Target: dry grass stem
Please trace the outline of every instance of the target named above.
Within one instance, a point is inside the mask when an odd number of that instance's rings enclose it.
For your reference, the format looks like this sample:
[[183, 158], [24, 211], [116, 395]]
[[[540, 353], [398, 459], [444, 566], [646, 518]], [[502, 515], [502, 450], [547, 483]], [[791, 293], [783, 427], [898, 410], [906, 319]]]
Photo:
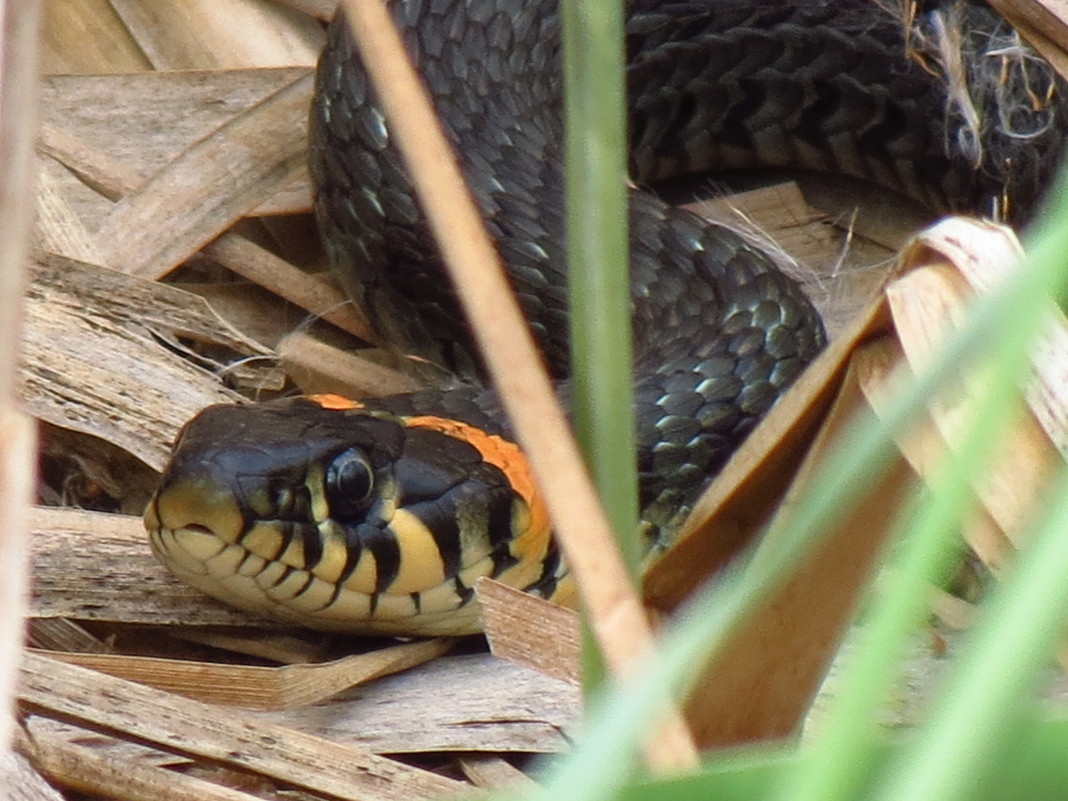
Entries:
[[421, 388], [420, 383], [410, 375], [379, 364], [367, 358], [338, 350], [307, 334], [297, 331], [285, 337], [279, 344], [277, 349], [282, 365], [302, 391], [308, 394], [333, 393], [355, 398], [411, 392]]
[[[652, 646], [652, 635], [578, 450], [505, 277], [502, 268], [427, 98], [384, 6], [378, 2], [346, 2], [344, 6], [371, 75], [405, 156], [429, 221], [503, 401], [545, 495], [555, 531], [579, 585], [592, 628], [611, 671], [623, 677]], [[651, 765], [665, 769], [696, 765], [696, 755], [679, 718], [667, 723], [646, 748]]]
[[27, 282], [26, 259], [29, 249], [33, 209], [33, 144], [38, 118], [39, 3], [0, 4], [0, 176], [0, 230], [4, 230], [4, 242], [0, 252], [0, 575], [4, 576], [0, 586], [0, 753], [6, 751], [9, 739], [13, 691], [22, 639], [28, 587], [28, 517], [36, 476], [36, 424], [17, 406], [18, 361], [24, 316], [21, 299]]
[[1061, 0], [991, 0], [991, 5], [1003, 15], [1043, 57], [1047, 59], [1064, 78], [1068, 79], [1068, 14], [1068, 6]]

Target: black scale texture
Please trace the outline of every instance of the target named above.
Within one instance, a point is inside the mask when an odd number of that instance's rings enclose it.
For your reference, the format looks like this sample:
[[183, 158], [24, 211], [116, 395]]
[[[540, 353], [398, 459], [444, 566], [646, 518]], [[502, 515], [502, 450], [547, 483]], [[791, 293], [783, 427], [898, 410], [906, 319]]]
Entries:
[[[688, 172], [774, 166], [811, 168], [872, 179], [922, 201], [934, 210], [986, 211], [992, 199], [1009, 193], [1017, 217], [1027, 216], [1062, 146], [1063, 101], [1030, 117], [1015, 103], [1015, 130], [1041, 128], [1044, 113], [1054, 124], [1046, 135], [1022, 140], [996, 131], [998, 94], [1021, 87], [996, 88], [987, 81], [973, 96], [986, 111], [980, 162], [958, 148], [958, 122], [941, 80], [905, 57], [901, 23], [872, 2], [780, 2], [629, 0], [627, 33], [631, 171], [643, 183]], [[673, 521], [746, 434], [818, 352], [825, 340], [817, 313], [795, 284], [738, 236], [636, 190], [630, 200], [636, 404], [643, 509], [654, 530]], [[411, 0], [390, 5], [461, 158], [461, 166], [508, 269], [517, 295], [554, 375], [566, 378], [568, 366], [558, 25], [554, 0]], [[312, 122], [312, 175], [317, 187], [316, 210], [333, 263], [348, 291], [387, 339], [469, 377], [480, 374], [477, 356], [371, 89], [344, 26], [335, 23], [320, 68]], [[389, 410], [449, 414], [506, 433], [493, 393], [469, 386], [380, 402]], [[982, 6], [961, 5], [968, 50], [982, 49], [1003, 24]], [[949, 3], [927, 3], [931, 10], [944, 13]]]

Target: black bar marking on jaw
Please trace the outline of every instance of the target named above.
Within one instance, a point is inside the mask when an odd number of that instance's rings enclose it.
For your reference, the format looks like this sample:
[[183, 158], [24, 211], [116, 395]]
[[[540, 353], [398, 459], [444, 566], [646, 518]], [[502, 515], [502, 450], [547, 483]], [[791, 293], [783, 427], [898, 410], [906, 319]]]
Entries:
[[[241, 515], [241, 530], [235, 540], [235, 544], [243, 547], [245, 538], [247, 537], [255, 525], [255, 523], [250, 521], [250, 517], [246, 514], [246, 510], [238, 504]], [[272, 561], [277, 558], [278, 554], [268, 557], [264, 556], [268, 561]]]
[[537, 580], [523, 588], [524, 592], [531, 593], [547, 599], [551, 597], [556, 590], [560, 576], [556, 573], [561, 564], [561, 553], [554, 537], [551, 541], [542, 564], [542, 572]]
[[295, 525], [293, 521], [283, 520], [279, 520], [282, 536], [282, 543], [278, 552], [279, 555], [286, 552], [289, 548], [293, 540], [295, 533]]
[[387, 591], [398, 575], [401, 557], [400, 547], [395, 536], [389, 531], [368, 526], [370, 536], [365, 538], [364, 547], [370, 549], [375, 559], [376, 567], [375, 588], [370, 600], [370, 611], [372, 615], [376, 612], [379, 596]]
[[470, 601], [474, 594], [473, 588], [466, 586], [458, 576], [454, 580], [454, 589], [460, 600], [459, 606], [461, 607], [465, 605]]
[[315, 578], [312, 573], [305, 571], [299, 571], [304, 572], [305, 580], [302, 586], [292, 596], [294, 599], [304, 594], [309, 588]]
[[345, 538], [346, 561], [336, 581], [338, 590], [346, 583], [356, 569], [362, 555], [363, 549], [361, 533], [362, 524], [356, 526], [342, 525]]
[[321, 609], [327, 609], [334, 605], [337, 601], [344, 587], [343, 581], [340, 577], [333, 585], [333, 589], [329, 598], [323, 605]]
[[501, 542], [490, 555], [493, 561], [493, 568], [490, 574], [490, 578], [496, 579], [507, 569], [519, 563], [519, 559], [511, 553], [509, 546], [509, 541]]
[[313, 570], [321, 561], [323, 554], [323, 546], [322, 537], [317, 527], [307, 523], [300, 523], [298, 528], [303, 546], [303, 552], [304, 568], [309, 571]]
[[423, 509], [411, 510], [431, 532], [441, 560], [444, 577], [449, 578], [457, 575], [461, 568], [462, 546], [459, 526], [457, 518], [458, 512], [454, 503], [441, 501], [434, 504], [419, 504], [418, 507], [447, 506], [447, 514], [436, 514], [425, 519], [422, 513]]
[[[246, 550], [245, 555], [234, 571], [235, 575], [247, 575], [252, 576], [259, 575], [270, 563], [270, 561], [265, 559], [261, 556]], [[259, 558], [264, 562], [254, 573], [248, 574], [242, 574], [242, 568], [253, 558]]]
[[296, 570], [292, 566], [285, 565], [279, 577], [272, 583], [271, 588], [276, 588], [282, 583]]
[[493, 547], [514, 539], [512, 528], [515, 504], [526, 504], [513, 490], [507, 500], [496, 495], [491, 496], [487, 511], [488, 540]]

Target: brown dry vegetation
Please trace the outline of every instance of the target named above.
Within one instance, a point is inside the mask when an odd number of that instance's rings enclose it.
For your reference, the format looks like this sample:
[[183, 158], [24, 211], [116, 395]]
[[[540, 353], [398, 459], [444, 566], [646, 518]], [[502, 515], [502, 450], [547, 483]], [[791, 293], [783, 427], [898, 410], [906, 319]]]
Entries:
[[[382, 353], [329, 276], [308, 210], [310, 189], [304, 163], [310, 78], [332, 2], [257, 0], [48, 0], [43, 7], [33, 249], [27, 264], [18, 396], [21, 411], [39, 422], [40, 476], [28, 522], [31, 550], [28, 649], [16, 667], [19, 717], [7, 770], [20, 798], [56, 798], [41, 776], [66, 789], [111, 798], [437, 798], [468, 788], [522, 783], [529, 755], [565, 750], [578, 718], [575, 622], [490, 586], [485, 601], [494, 654], [475, 642], [354, 640], [286, 629], [223, 607], [175, 581], [150, 555], [139, 516], [179, 425], [208, 403], [301, 390], [363, 395], [404, 391], [414, 380]], [[880, 293], [908, 227], [888, 212], [856, 216], [847, 187], [784, 183], [713, 202], [708, 214], [745, 222], [781, 247], [819, 302], [836, 340], [827, 354], [744, 447], [710, 490], [690, 535], [646, 576], [646, 601], [664, 614], [797, 495], [818, 465], [826, 438], [857, 405], [879, 408], [890, 372], [902, 361], [921, 361], [946, 312], [1014, 258], [1012, 237], [988, 227], [946, 229], [912, 249], [908, 267], [935, 262]], [[766, 608], [709, 675], [690, 711], [691, 730], [701, 745], [720, 744], [787, 733], [804, 717], [887, 531], [880, 525], [929, 462], [932, 446], [953, 435], [932, 410], [931, 431], [901, 443], [902, 459], [862, 514], [849, 520]], [[1058, 388], [1050, 378], [1013, 456], [1013, 487], [1023, 486], [1021, 464], [1033, 473], [1028, 489], [987, 499], [987, 516], [966, 536], [980, 558], [994, 573], [1011, 549], [1012, 530], [1064, 447]], [[24, 418], [4, 410], [4, 491], [18, 523], [18, 477], [33, 474]], [[978, 238], [997, 263], [972, 269], [972, 255], [954, 250], [961, 240]], [[17, 590], [18, 540], [8, 522], [12, 556], [3, 568]], [[1054, 347], [1045, 368], [1052, 375], [1067, 351]], [[4, 625], [13, 632], [19, 608], [12, 603]]]

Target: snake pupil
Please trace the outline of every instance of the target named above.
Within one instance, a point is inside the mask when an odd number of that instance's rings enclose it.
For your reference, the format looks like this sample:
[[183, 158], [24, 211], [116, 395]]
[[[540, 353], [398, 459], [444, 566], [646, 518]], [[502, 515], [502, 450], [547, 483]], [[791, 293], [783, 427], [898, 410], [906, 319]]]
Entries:
[[341, 519], [358, 517], [371, 499], [374, 482], [373, 471], [367, 459], [360, 449], [353, 447], [340, 452], [329, 465], [326, 474], [326, 494], [332, 514]]

